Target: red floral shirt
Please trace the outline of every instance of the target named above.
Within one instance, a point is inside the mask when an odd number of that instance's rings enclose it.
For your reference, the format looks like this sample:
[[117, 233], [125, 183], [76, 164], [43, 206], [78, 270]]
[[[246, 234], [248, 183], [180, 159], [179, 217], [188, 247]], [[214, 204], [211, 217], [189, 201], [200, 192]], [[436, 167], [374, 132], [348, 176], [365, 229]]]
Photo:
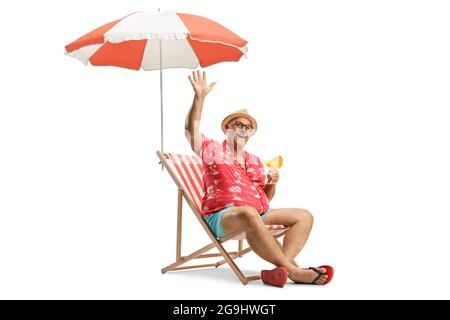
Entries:
[[250, 206], [254, 208], [261, 214], [265, 213], [269, 207], [269, 201], [264, 191], [266, 183], [266, 177], [262, 161], [256, 156], [244, 151], [244, 157], [246, 166], [246, 170], [239, 164], [233, 153], [229, 148], [225, 140], [221, 143], [208, 138], [202, 134], [202, 146], [201, 151], [203, 178], [205, 192], [202, 202], [202, 212], [204, 217], [228, 207], [235, 206]]

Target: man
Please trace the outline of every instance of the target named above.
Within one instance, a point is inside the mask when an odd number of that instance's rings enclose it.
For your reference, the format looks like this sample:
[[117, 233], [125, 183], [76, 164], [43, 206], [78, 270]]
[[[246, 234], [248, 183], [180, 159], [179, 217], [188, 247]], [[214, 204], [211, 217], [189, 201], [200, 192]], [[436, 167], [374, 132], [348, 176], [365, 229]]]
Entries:
[[[300, 283], [311, 283], [321, 285], [327, 283], [327, 270], [331, 279], [331, 271], [325, 268], [314, 268], [304, 269], [299, 267], [295, 264], [294, 259], [302, 249], [309, 236], [313, 223], [313, 216], [307, 210], [295, 208], [269, 209], [269, 201], [273, 198], [279, 178], [279, 173], [267, 174], [267, 184], [261, 159], [243, 150], [245, 145], [257, 129], [257, 121], [244, 110], [233, 113], [225, 118], [222, 123], [222, 129], [227, 138], [221, 143], [210, 139], [200, 133], [199, 129], [202, 110], [206, 96], [217, 83], [208, 84], [206, 74], [197, 70], [192, 72], [192, 77], [188, 76], [194, 90], [195, 94], [192, 106], [188, 114], [185, 125], [186, 135], [192, 148], [202, 159], [205, 193], [202, 203], [203, 216], [213, 233], [220, 238], [232, 233], [239, 231], [245, 232], [247, 241], [255, 253], [265, 260], [287, 271], [287, 275], [292, 281]], [[277, 224], [291, 227], [285, 234], [282, 249], [264, 225]]]

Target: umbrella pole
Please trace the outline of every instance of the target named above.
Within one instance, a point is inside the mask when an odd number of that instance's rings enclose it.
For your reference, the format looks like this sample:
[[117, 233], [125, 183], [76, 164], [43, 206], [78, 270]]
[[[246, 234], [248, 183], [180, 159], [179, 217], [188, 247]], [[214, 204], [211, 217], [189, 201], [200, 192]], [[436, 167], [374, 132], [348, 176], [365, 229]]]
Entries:
[[[161, 151], [163, 154], [164, 150], [164, 134], [163, 115], [163, 94], [162, 75], [162, 70], [161, 45], [162, 41], [160, 40], [159, 39], [160, 53], [160, 115], [161, 117], [160, 122], [161, 134], [160, 132], [161, 138]], [[163, 171], [164, 167], [162, 164], [162, 169]]]
[[[160, 120], [160, 124], [161, 134], [160, 132], [161, 140], [161, 153], [165, 152], [164, 151], [164, 136], [163, 115], [163, 95], [162, 74], [162, 41], [163, 40], [159, 39], [159, 47], [160, 67], [160, 114], [161, 118]], [[164, 170], [164, 166], [162, 163], [162, 171]], [[158, 8], [158, 13], [160, 10], [160, 8]]]

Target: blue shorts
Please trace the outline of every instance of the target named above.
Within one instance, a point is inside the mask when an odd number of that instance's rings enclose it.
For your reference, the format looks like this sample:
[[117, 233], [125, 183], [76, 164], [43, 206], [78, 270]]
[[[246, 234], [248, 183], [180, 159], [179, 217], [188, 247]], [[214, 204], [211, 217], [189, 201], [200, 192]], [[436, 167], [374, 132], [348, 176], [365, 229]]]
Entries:
[[[229, 209], [233, 207], [228, 207], [223, 209], [222, 210], [211, 214], [205, 217], [204, 218], [204, 219], [210, 228], [214, 235], [218, 238], [223, 238], [225, 235], [222, 229], [222, 220], [223, 216], [226, 212]], [[268, 209], [264, 214], [260, 215], [262, 219], [264, 219], [268, 213], [273, 209], [269, 208]]]

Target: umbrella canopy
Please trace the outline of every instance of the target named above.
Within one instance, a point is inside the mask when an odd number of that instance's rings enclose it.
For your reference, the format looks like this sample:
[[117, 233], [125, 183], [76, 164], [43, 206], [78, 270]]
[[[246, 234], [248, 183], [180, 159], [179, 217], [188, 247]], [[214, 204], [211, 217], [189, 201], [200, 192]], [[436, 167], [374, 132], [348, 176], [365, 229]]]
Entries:
[[209, 19], [195, 15], [165, 11], [157, 13], [137, 12], [115, 21], [106, 24], [88, 33], [65, 47], [67, 55], [77, 58], [87, 64], [98, 66], [117, 66], [137, 70], [141, 68], [145, 70], [152, 70], [170, 68], [187, 68], [206, 67], [216, 63], [227, 61], [238, 61], [247, 51], [247, 41], [221, 25]]
[[247, 51], [247, 41], [243, 39], [225, 27], [211, 20], [201, 16], [169, 11], [157, 12], [159, 13], [136, 12], [106, 24], [88, 33], [65, 47], [65, 54], [80, 60], [85, 64], [90, 64], [96, 66], [114, 66], [137, 70], [160, 70], [161, 132], [161, 151], [164, 152], [163, 135], [163, 99], [162, 70], [166, 68], [187, 68], [206, 67], [223, 61], [238, 61]]

